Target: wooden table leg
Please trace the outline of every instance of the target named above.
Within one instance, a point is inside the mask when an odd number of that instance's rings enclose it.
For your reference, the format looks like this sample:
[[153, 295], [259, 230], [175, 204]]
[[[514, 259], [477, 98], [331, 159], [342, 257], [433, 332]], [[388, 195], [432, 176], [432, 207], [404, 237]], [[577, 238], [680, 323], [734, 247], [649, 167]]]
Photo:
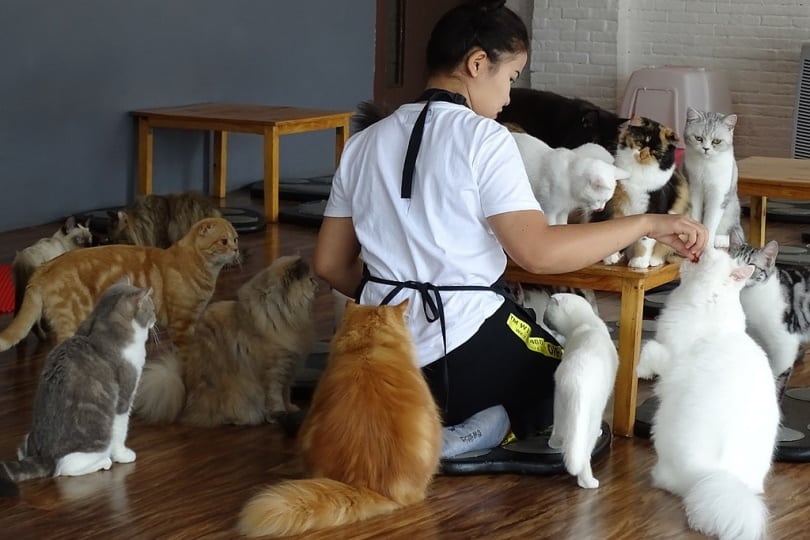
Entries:
[[614, 393], [613, 430], [616, 435], [629, 437], [633, 435], [637, 397], [637, 380], [635, 371], [640, 351], [642, 327], [644, 291], [642, 282], [635, 280], [625, 280], [621, 293], [618, 348], [619, 364], [617, 372]]
[[212, 176], [212, 195], [217, 198], [221, 199], [226, 197], [227, 154], [228, 133], [220, 131], [213, 131], [213, 151], [211, 172]]
[[343, 125], [336, 128], [336, 135], [335, 158], [335, 167], [337, 168], [340, 160], [345, 143], [349, 135], [349, 124], [348, 119]]
[[756, 247], [761, 247], [765, 245], [766, 231], [766, 223], [767, 197], [750, 196], [750, 207], [749, 222], [750, 226], [749, 239], [749, 244]]
[[264, 207], [265, 217], [268, 223], [274, 223], [278, 221], [279, 203], [278, 195], [279, 181], [279, 134], [277, 126], [272, 126], [265, 129], [264, 134]]
[[153, 131], [146, 118], [138, 118], [138, 195], [146, 195], [152, 193], [153, 177]]

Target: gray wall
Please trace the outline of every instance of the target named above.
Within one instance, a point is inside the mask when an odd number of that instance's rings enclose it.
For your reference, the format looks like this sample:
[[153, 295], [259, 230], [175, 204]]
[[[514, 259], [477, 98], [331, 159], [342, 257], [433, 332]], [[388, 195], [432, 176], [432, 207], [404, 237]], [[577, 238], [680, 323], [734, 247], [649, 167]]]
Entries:
[[[134, 198], [136, 156], [134, 123], [128, 110], [209, 101], [225, 101], [353, 110], [358, 102], [373, 95], [375, 1], [359, 0], [349, 3], [327, 0], [0, 0], [0, 231], [36, 225], [89, 209], [129, 203]], [[207, 137], [200, 132], [155, 130], [154, 192], [208, 188]], [[309, 176], [333, 172], [334, 132], [288, 135], [281, 138], [280, 167], [282, 176]], [[228, 191], [262, 178], [261, 137], [232, 134], [229, 147]]]

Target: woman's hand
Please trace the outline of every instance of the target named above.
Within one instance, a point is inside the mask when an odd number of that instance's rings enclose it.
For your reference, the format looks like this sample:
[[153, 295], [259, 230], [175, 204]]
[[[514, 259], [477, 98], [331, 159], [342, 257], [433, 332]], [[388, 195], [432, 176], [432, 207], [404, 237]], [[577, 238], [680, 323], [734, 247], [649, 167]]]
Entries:
[[706, 246], [708, 231], [703, 224], [685, 215], [653, 214], [645, 214], [649, 221], [647, 236], [670, 246], [683, 256], [693, 261], [698, 260]]

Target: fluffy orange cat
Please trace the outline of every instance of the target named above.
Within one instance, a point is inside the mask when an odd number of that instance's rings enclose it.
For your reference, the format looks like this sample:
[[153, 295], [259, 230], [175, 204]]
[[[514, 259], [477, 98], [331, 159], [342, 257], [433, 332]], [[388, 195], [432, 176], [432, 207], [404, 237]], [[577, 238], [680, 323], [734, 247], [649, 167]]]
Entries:
[[208, 306], [197, 325], [194, 338], [184, 358], [180, 359], [168, 352], [145, 366], [135, 401], [135, 413], [151, 422], [167, 423], [175, 421], [202, 426], [212, 426], [225, 424], [254, 425], [273, 420], [277, 414], [299, 410], [290, 400], [290, 389], [296, 370], [304, 364], [314, 339], [312, 311], [317, 285], [306, 262], [298, 256], [280, 257], [241, 286], [237, 292], [237, 300], [218, 301]]
[[102, 292], [123, 276], [128, 276], [135, 286], [152, 289], [158, 323], [168, 328], [172, 340], [177, 347], [185, 345], [193, 333], [194, 325], [213, 294], [217, 277], [222, 267], [238, 259], [237, 234], [230, 222], [221, 218], [209, 218], [197, 222], [185, 237], [167, 249], [124, 245], [109, 245], [68, 252], [38, 268], [29, 281], [19, 313], [7, 328], [0, 333], [0, 351], [7, 350], [22, 340], [41, 317], [46, 320], [59, 343], [73, 335], [80, 324], [90, 313]]
[[239, 530], [249, 536], [284, 536], [361, 521], [423, 500], [439, 462], [441, 443], [441, 423], [436, 405], [416, 361], [411, 338], [404, 319], [407, 301], [397, 306], [362, 306], [348, 302], [341, 326], [334, 337], [327, 366], [314, 393], [310, 409], [300, 430], [299, 442], [309, 479], [291, 480], [266, 488], [247, 503], [240, 516]]

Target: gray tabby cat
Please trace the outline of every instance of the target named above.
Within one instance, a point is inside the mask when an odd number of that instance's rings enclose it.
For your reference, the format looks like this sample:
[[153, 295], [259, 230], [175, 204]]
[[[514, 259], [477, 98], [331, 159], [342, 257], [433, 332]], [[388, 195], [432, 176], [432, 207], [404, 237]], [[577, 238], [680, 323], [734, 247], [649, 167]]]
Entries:
[[15, 496], [18, 492], [16, 482], [47, 476], [76, 476], [110, 468], [113, 462], [128, 463], [135, 460], [135, 452], [125, 446], [131, 407], [145, 359], [145, 345], [148, 334], [156, 320], [151, 291], [138, 288], [123, 282], [118, 282], [103, 293], [91, 314], [81, 325], [75, 335], [64, 341], [49, 353], [42, 371], [33, 407], [33, 426], [18, 449], [18, 460], [0, 462], [0, 496]]
[[684, 159], [684, 171], [689, 181], [690, 193], [691, 217], [705, 225], [709, 232], [708, 245], [723, 248], [728, 247], [730, 235], [735, 232], [742, 233], [740, 222], [740, 205], [737, 193], [738, 172], [733, 149], [733, 131], [737, 121], [737, 115], [701, 111], [688, 107], [684, 135], [686, 147]]
[[810, 267], [791, 264], [776, 264], [779, 246], [775, 240], [760, 249], [741, 242], [739, 235], [732, 235], [729, 254], [742, 263], [754, 265], [754, 272], [747, 282], [740, 295], [746, 318], [746, 330], [765, 350], [774, 376], [779, 378], [778, 388], [783, 386], [799, 353], [799, 347], [801, 343], [810, 341]]

